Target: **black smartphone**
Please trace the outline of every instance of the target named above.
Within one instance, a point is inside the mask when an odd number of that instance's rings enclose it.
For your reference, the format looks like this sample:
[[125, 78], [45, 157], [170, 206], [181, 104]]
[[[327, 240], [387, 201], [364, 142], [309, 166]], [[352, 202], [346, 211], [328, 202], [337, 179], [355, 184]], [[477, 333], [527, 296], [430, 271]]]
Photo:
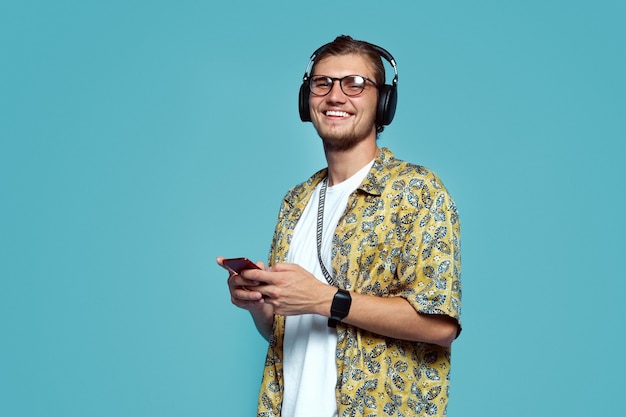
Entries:
[[246, 269], [261, 269], [257, 265], [247, 258], [243, 257], [238, 258], [231, 258], [223, 260], [223, 267], [232, 272], [238, 274], [242, 271]]

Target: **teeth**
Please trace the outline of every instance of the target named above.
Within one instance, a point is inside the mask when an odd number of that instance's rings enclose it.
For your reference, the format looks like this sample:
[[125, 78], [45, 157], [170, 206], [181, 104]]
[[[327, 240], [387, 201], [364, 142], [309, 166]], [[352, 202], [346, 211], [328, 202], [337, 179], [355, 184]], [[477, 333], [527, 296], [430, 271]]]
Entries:
[[327, 111], [326, 114], [328, 116], [347, 117], [349, 117], [349, 115], [347, 112], [339, 111]]

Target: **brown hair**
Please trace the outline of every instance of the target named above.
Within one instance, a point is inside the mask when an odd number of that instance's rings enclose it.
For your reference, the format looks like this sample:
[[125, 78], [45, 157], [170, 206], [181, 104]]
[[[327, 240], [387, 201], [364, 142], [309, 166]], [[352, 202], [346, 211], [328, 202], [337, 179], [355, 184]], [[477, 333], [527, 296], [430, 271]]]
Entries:
[[[369, 43], [364, 41], [356, 40], [349, 36], [345, 35], [340, 35], [333, 41], [323, 46], [318, 56], [314, 58], [316, 63], [328, 56], [336, 56], [352, 54], [361, 55], [367, 57], [371, 64], [371, 69], [373, 70], [375, 80], [379, 87], [385, 85], [385, 69], [379, 52]], [[313, 72], [314, 64], [311, 73]]]

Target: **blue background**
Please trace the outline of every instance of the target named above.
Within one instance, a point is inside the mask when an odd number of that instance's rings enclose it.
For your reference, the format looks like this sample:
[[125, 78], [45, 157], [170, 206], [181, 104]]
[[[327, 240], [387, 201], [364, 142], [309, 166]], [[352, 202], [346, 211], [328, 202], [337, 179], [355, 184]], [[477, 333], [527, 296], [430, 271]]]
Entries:
[[379, 145], [390, 147], [399, 158], [423, 164], [439, 173], [458, 204], [463, 226], [464, 332], [454, 345], [450, 416], [614, 416], [624, 383], [623, 327], [624, 261], [624, 140], [626, 136], [626, 4], [621, 1], [404, 1], [397, 4], [369, 1], [312, 4], [287, 1], [28, 1], [2, 1], [0, 11], [0, 416], [248, 416], [254, 413], [265, 347], [247, 314], [231, 305], [223, 271], [213, 263], [217, 255], [266, 259], [277, 210], [284, 191], [325, 165], [319, 140], [311, 125], [299, 122], [295, 97], [311, 52], [341, 33], [379, 44], [395, 55], [399, 69], [399, 102], [395, 120], [382, 135]]

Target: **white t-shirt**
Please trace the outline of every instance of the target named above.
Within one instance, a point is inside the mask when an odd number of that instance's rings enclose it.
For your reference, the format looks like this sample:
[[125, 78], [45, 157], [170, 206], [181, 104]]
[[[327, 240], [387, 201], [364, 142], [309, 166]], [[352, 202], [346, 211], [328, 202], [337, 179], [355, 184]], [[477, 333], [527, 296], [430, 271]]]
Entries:
[[[335, 360], [337, 339], [336, 329], [327, 326], [328, 317], [308, 314], [304, 315], [286, 317], [284, 344], [283, 368], [284, 372], [284, 394], [281, 416], [286, 417], [337, 417], [337, 402], [335, 391], [337, 372]], [[295, 228], [287, 259], [288, 262], [297, 264], [313, 274], [321, 281], [327, 283], [318, 261], [316, 233], [320, 183], [315, 190]], [[358, 187], [367, 174], [373, 163], [372, 161], [348, 179], [327, 189], [324, 207], [322, 242], [321, 252], [325, 267], [332, 274], [331, 247], [335, 229], [346, 208], [349, 195]]]

